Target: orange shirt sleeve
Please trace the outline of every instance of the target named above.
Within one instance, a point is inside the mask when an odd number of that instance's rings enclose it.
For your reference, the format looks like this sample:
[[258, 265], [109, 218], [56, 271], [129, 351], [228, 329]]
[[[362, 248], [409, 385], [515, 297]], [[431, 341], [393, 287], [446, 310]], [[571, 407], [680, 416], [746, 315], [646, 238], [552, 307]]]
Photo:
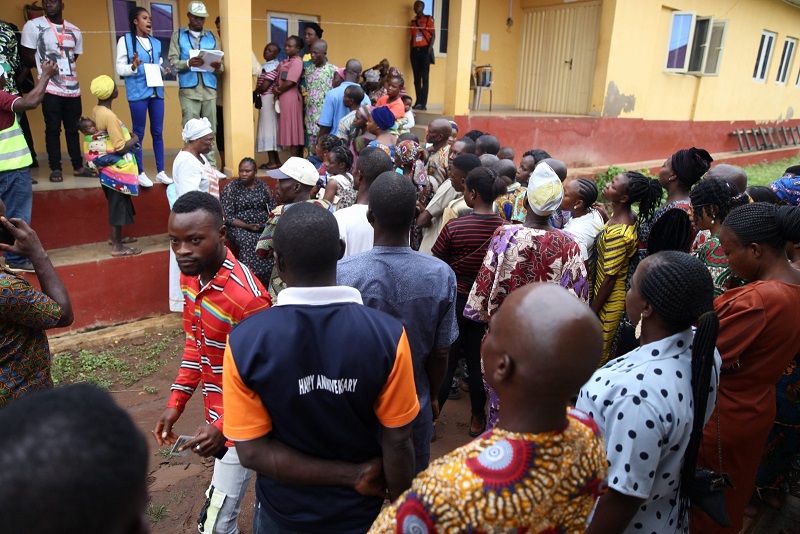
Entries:
[[419, 403], [416, 392], [411, 351], [404, 329], [397, 346], [397, 352], [394, 366], [374, 405], [375, 414], [382, 425], [391, 428], [400, 427], [410, 423], [415, 418], [419, 411]]
[[722, 359], [722, 366], [726, 367], [737, 363], [742, 355], [749, 347], [762, 333], [766, 325], [766, 318], [765, 307], [760, 295], [754, 288], [746, 286], [740, 289], [730, 290], [724, 293], [714, 301], [715, 310], [719, 316], [720, 326], [716, 345]]
[[232, 441], [245, 441], [259, 438], [269, 433], [272, 428], [272, 421], [260, 397], [245, 385], [239, 373], [229, 343], [226, 347], [223, 362], [223, 401], [225, 417], [224, 416], [223, 434]]

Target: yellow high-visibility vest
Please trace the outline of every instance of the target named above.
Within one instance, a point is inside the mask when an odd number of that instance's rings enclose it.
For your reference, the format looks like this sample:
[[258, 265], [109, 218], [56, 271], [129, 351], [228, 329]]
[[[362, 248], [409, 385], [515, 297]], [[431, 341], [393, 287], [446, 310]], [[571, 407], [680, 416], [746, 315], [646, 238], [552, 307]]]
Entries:
[[0, 131], [0, 172], [15, 170], [27, 167], [31, 165], [33, 161], [22, 131], [15, 117], [14, 123], [7, 129]]

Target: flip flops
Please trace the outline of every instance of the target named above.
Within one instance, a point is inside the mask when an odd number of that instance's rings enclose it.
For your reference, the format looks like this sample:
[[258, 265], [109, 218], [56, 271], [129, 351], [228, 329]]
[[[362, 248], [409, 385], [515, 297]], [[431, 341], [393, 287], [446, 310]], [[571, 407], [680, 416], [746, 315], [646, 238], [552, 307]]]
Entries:
[[63, 181], [63, 177], [62, 172], [61, 170], [54, 170], [50, 173], [49, 178], [49, 182], [59, 183]]
[[[128, 236], [130, 237], [124, 237], [121, 242], [123, 244], [128, 244], [132, 243], [137, 242], [137, 238]], [[111, 240], [107, 240], [107, 245], [111, 245], [113, 244]]]
[[142, 249], [130, 248], [126, 248], [121, 251], [112, 251], [111, 256], [116, 258], [117, 257], [134, 256], [142, 253]]

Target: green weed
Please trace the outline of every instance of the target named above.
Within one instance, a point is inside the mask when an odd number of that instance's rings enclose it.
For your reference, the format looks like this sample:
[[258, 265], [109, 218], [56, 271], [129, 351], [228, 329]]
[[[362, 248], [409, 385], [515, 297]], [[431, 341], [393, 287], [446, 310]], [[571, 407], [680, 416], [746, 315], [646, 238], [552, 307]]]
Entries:
[[147, 506], [145, 513], [151, 523], [155, 524], [162, 520], [168, 513], [167, 505], [161, 504], [155, 504], [151, 502]]

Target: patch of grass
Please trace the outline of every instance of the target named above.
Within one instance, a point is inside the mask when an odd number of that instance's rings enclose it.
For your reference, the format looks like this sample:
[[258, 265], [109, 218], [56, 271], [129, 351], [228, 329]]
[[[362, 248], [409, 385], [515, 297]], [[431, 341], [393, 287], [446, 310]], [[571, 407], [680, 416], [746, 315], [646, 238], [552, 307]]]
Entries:
[[[77, 353], [68, 353], [55, 356], [52, 361], [52, 375], [55, 385], [77, 382], [90, 382], [109, 390], [116, 384], [128, 387], [157, 372], [164, 364], [181, 353], [184, 343], [177, 331], [165, 336], [160, 334], [156, 337], [146, 334], [143, 344], [138, 345], [128, 342], [116, 343], [110, 347], [91, 350], [82, 350]], [[155, 388], [151, 391], [145, 390], [154, 394]]]
[[162, 457], [167, 459], [172, 457], [171, 450], [172, 449], [172, 445], [169, 445], [162, 447], [156, 451], [155, 455]]
[[147, 506], [145, 513], [151, 523], [155, 524], [162, 520], [168, 514], [168, 510], [165, 504], [156, 504], [151, 502]]
[[157, 393], [157, 388], [153, 386], [145, 385], [144, 387], [143, 385], [143, 390], [148, 393], [153, 394]]
[[769, 163], [760, 163], [748, 166], [743, 168], [747, 174], [748, 178], [748, 185], [755, 185], [768, 186], [771, 182], [776, 180], [784, 174], [785, 169], [791, 166], [800, 164], [800, 156], [797, 157], [784, 159]]

